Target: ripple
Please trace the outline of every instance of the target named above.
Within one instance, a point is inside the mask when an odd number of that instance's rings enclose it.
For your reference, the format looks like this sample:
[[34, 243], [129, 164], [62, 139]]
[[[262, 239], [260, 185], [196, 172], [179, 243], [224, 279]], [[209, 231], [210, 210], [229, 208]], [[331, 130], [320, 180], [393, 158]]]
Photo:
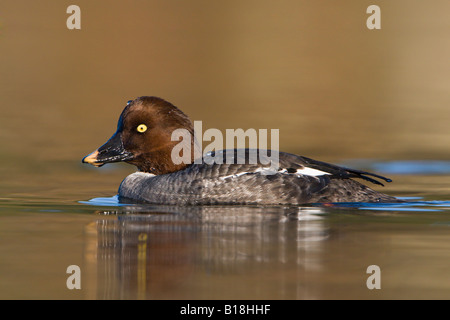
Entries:
[[410, 201], [413, 200], [421, 199], [417, 197], [404, 197], [399, 199], [406, 201], [402, 203], [337, 203], [333, 204], [334, 207], [338, 207], [343, 208], [347, 207], [352, 208], [356, 208], [360, 210], [371, 210], [401, 212], [399, 211], [420, 212], [427, 212], [450, 211], [450, 201]]

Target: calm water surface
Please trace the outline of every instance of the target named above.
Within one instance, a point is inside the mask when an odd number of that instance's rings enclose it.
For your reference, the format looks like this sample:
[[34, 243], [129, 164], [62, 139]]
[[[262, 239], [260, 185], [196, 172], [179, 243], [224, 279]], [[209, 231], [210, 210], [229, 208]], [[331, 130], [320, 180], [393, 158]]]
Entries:
[[[296, 207], [227, 206], [179, 207], [119, 203], [113, 192], [111, 196], [71, 200], [24, 197], [1, 199], [0, 298], [75, 299], [368, 299], [446, 299], [450, 298], [450, 195], [440, 188], [450, 183], [450, 174], [437, 175], [396, 175], [395, 187], [386, 187], [396, 195], [409, 194], [404, 204], [348, 204]], [[81, 290], [69, 290], [66, 286], [68, 265], [78, 265], [81, 270]], [[381, 289], [369, 290], [365, 284], [369, 276], [366, 272], [369, 265], [378, 265], [381, 271]], [[394, 163], [375, 165], [392, 168]], [[412, 192], [411, 185], [418, 187]]]

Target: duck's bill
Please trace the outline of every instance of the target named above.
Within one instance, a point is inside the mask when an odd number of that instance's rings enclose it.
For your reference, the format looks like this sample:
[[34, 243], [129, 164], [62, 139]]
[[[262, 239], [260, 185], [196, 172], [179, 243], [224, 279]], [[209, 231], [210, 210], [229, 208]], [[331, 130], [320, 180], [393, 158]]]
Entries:
[[100, 166], [104, 165], [104, 162], [102, 162], [98, 161], [97, 156], [98, 158], [99, 151], [97, 150], [86, 156], [82, 159], [82, 163], [87, 163], [97, 167], [102, 167]]
[[124, 149], [122, 144], [120, 135], [116, 134], [98, 149], [86, 156], [82, 159], [82, 163], [87, 163], [97, 167], [100, 167], [107, 163], [118, 162], [130, 160], [134, 157], [132, 154]]

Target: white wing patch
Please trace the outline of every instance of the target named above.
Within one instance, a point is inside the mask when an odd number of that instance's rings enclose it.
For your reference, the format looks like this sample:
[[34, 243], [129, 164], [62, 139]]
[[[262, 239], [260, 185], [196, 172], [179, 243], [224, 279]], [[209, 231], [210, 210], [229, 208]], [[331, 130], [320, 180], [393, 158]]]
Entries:
[[305, 168], [297, 169], [297, 170], [295, 174], [300, 175], [316, 176], [329, 175], [330, 175], [330, 173], [315, 169], [307, 167], [303, 167]]
[[290, 173], [289, 173], [287, 169], [282, 169], [278, 171], [274, 171], [270, 168], [267, 168], [263, 167], [261, 168], [257, 168], [255, 171], [251, 172], [243, 172], [225, 176], [219, 178], [223, 180], [231, 178], [235, 178], [243, 175], [256, 173], [260, 173], [264, 175], [269, 175], [278, 173], [285, 174], [294, 174], [298, 176], [302, 175], [318, 177], [317, 176], [328, 175], [332, 174], [331, 173], [307, 167], [301, 168], [296, 170], [296, 172]]

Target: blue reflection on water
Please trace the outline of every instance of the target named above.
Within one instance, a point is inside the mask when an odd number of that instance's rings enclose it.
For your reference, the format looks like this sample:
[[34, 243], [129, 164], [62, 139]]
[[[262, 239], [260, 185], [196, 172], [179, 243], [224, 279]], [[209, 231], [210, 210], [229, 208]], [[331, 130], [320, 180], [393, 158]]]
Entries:
[[99, 206], [128, 206], [131, 204], [120, 203], [119, 200], [118, 195], [114, 195], [116, 196], [108, 197], [100, 197], [91, 199], [87, 201], [79, 201], [79, 203], [90, 205]]
[[369, 160], [353, 160], [345, 163], [345, 167], [359, 168], [374, 171], [385, 174], [412, 175], [435, 174], [450, 174], [450, 161], [434, 160], [404, 160], [398, 161], [376, 162]]
[[[420, 201], [421, 197], [399, 197], [399, 199], [406, 201], [402, 203], [366, 203], [362, 202], [348, 203], [318, 204], [311, 205], [315, 207], [334, 208], [353, 208], [363, 210], [394, 211], [407, 211], [411, 212], [414, 211], [423, 212], [450, 211], [450, 201]], [[81, 201], [79, 203], [96, 206], [134, 207], [133, 206], [139, 207], [146, 206], [145, 204], [127, 203], [120, 203], [117, 195], [116, 195], [112, 197], [104, 197], [94, 198], [88, 201]], [[153, 206], [149, 204], [148, 206]]]
[[378, 163], [374, 163], [373, 167], [375, 170], [393, 174], [443, 174], [450, 173], [450, 161], [391, 161], [393, 162]]
[[422, 212], [439, 211], [446, 211], [450, 210], [450, 201], [418, 201], [423, 198], [417, 197], [399, 197], [397, 198], [403, 200], [406, 202], [398, 203], [366, 203], [362, 202], [350, 203], [333, 203], [331, 207], [342, 208], [356, 208], [362, 210], [394, 211], [418, 211]]

